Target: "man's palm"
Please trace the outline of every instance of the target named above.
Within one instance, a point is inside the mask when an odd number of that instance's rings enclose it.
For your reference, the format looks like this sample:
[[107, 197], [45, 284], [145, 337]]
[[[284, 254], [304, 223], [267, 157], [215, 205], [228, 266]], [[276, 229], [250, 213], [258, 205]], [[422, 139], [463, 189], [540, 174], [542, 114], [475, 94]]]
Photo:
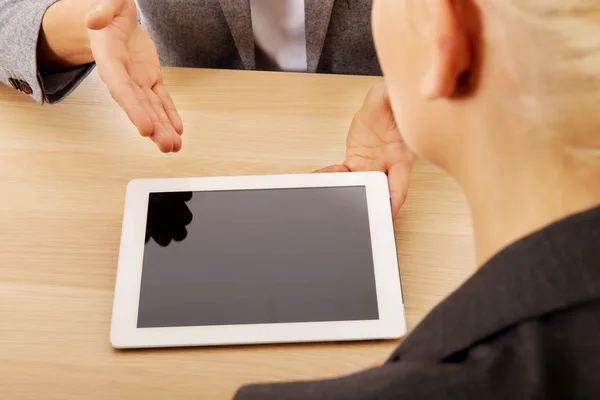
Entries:
[[164, 86], [157, 52], [154, 44], [146, 31], [137, 21], [135, 4], [133, 0], [98, 0], [91, 6], [87, 21], [91, 47], [100, 77], [106, 84], [113, 98], [123, 109], [142, 135], [150, 137], [163, 152], [178, 151], [181, 147], [182, 122], [170, 97]]

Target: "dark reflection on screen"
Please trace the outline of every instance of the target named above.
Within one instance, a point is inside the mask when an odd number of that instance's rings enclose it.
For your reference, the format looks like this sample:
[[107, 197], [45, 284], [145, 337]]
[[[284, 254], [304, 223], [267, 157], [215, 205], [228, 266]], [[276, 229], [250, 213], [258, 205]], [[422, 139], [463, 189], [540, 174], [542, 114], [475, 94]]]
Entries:
[[172, 241], [181, 242], [188, 236], [187, 226], [191, 223], [193, 216], [187, 204], [186, 203], [192, 199], [192, 192], [171, 192], [167, 193], [150, 193], [149, 198], [145, 242], [147, 245], [151, 238], [158, 244], [163, 247], [168, 246]]
[[366, 192], [364, 186], [348, 187], [196, 192], [192, 193], [152, 193], [149, 198], [148, 239], [144, 251], [137, 327], [153, 327], [221, 325], [299, 322], [369, 320], [379, 319]]

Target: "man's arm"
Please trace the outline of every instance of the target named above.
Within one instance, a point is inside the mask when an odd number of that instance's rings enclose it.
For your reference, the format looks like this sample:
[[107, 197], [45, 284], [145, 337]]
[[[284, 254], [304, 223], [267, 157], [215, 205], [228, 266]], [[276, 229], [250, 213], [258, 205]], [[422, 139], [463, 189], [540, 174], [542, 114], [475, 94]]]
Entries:
[[138, 22], [136, 3], [132, 0], [21, 0], [0, 0], [0, 48], [3, 52], [0, 56], [0, 81], [9, 84], [39, 102], [56, 102], [66, 97], [91, 70], [95, 60], [99, 75], [108, 88], [111, 95], [138, 129], [141, 135], [148, 137], [164, 152], [179, 151], [181, 147], [182, 121], [164, 84], [156, 47], [146, 31]]
[[88, 31], [86, 23], [86, 15], [93, 0], [60, 0], [48, 8], [43, 18], [39, 35], [37, 50], [38, 67], [42, 72], [53, 73], [71, 69], [94, 62], [90, 46]]
[[[94, 11], [93, 4], [106, 8], [106, 3], [94, 0], [6, 0], [0, 3], [0, 26], [4, 27], [0, 34], [0, 48], [4, 49], [0, 57], [0, 81], [32, 97], [40, 103], [47, 101], [51, 103], [58, 102], [68, 95], [87, 75], [93, 67], [94, 59], [91, 48], [88, 28], [99, 29], [110, 22], [97, 18], [90, 22], [87, 18], [87, 14]], [[112, 13], [99, 13], [110, 20], [114, 17]]]
[[8, 0], [0, 1], [0, 50], [0, 81], [33, 98], [39, 103], [60, 101], [90, 72], [92, 59], [85, 24], [85, 12], [92, 0]]

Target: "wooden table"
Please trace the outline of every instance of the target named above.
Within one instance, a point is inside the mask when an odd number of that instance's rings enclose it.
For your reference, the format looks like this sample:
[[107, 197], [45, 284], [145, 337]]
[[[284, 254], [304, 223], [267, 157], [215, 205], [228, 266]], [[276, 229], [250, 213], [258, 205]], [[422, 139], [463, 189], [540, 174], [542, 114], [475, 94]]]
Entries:
[[[397, 343], [391, 342], [114, 351], [108, 341], [125, 187], [130, 179], [144, 177], [169, 177], [307, 172], [343, 160], [345, 136], [349, 122], [376, 78], [180, 69], [166, 69], [165, 78], [185, 123], [183, 152], [175, 155], [162, 155], [149, 140], [139, 137], [94, 72], [62, 105], [41, 107], [9, 88], [0, 86], [0, 398], [8, 400], [37, 399], [229, 399], [240, 385], [250, 382], [322, 378], [356, 371], [386, 357]], [[416, 162], [408, 201], [395, 224], [409, 329], [414, 327], [436, 303], [457, 287], [474, 269], [470, 224], [465, 203], [455, 184], [432, 166]]]

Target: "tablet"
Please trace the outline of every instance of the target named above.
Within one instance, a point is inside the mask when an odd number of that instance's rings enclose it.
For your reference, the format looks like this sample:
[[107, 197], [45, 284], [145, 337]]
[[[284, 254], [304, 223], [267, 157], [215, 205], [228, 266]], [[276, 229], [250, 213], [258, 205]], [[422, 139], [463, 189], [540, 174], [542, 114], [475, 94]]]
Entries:
[[406, 328], [387, 178], [381, 172], [133, 180], [127, 186], [110, 335], [111, 344], [116, 348], [167, 347], [384, 339], [398, 338], [406, 334]]

